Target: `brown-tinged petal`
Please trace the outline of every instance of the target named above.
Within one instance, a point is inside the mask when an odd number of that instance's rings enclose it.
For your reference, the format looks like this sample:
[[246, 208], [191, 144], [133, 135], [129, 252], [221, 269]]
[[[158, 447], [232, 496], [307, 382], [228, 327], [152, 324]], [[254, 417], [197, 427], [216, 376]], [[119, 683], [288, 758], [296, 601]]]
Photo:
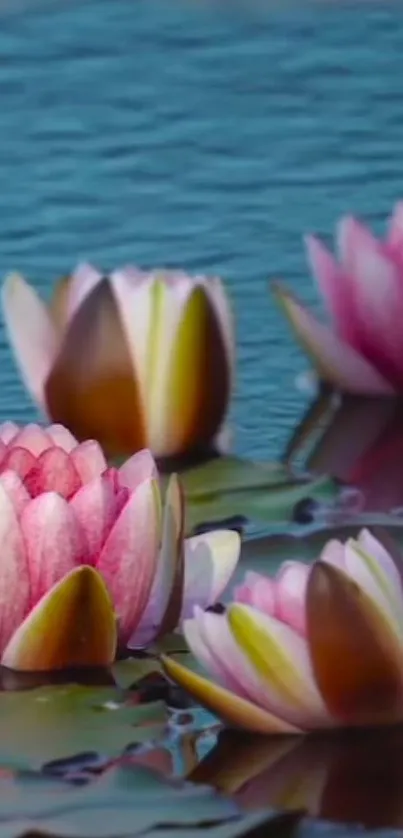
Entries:
[[199, 286], [192, 291], [185, 305], [172, 348], [168, 371], [165, 394], [166, 406], [166, 417], [164, 433], [165, 441], [165, 455], [178, 454], [192, 449], [205, 447], [210, 443], [221, 425], [225, 415], [230, 394], [230, 370], [225, 341], [219, 321], [204, 289]]
[[176, 683], [191, 695], [194, 699], [231, 726], [264, 734], [301, 733], [299, 729], [224, 688], [193, 672], [172, 659], [163, 655], [161, 661], [166, 674]]
[[116, 301], [108, 280], [104, 279], [97, 283], [78, 309], [67, 330], [58, 356], [45, 385], [45, 391], [48, 409], [52, 419], [67, 426], [78, 439], [97, 439], [109, 456], [130, 453], [146, 446], [146, 435], [142, 405], [133, 365], [121, 323]]
[[249, 733], [244, 734], [237, 731], [224, 730], [220, 734], [215, 746], [195, 768], [187, 778], [192, 782], [211, 785], [216, 789], [227, 794], [234, 794], [255, 778], [274, 767], [274, 770], [284, 755], [295, 750], [304, 740], [299, 736], [294, 737], [290, 736], [263, 737]]
[[112, 602], [105, 584], [97, 571], [87, 565], [73, 570], [52, 588], [39, 602], [16, 631], [4, 651], [1, 662], [9, 668], [24, 671], [48, 671], [79, 667], [100, 667], [109, 665], [114, 661], [117, 639], [116, 622]]
[[61, 336], [68, 322], [69, 302], [69, 297], [72, 279], [71, 275], [65, 275], [58, 280], [53, 289], [53, 293], [49, 305], [49, 312], [57, 333]]
[[312, 663], [318, 686], [330, 712], [343, 724], [384, 724], [403, 719], [403, 650], [394, 632], [375, 602], [351, 579], [341, 571], [326, 563], [319, 561], [313, 566], [307, 589], [307, 633]]
[[326, 782], [323, 789], [320, 810], [317, 815], [328, 821], [336, 821], [346, 823], [360, 823], [367, 829], [401, 829], [403, 825], [403, 762], [402, 758], [403, 732], [400, 726], [387, 729], [358, 731], [354, 736], [350, 733], [332, 748], [327, 742], [328, 756], [328, 768]]

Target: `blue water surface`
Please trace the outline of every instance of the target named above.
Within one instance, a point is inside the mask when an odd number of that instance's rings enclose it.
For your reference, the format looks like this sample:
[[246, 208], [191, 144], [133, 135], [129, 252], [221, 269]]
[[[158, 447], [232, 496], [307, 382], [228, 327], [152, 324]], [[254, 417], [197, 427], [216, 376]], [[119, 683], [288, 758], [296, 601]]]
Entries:
[[[248, 456], [276, 457], [302, 407], [302, 397], [294, 388], [294, 378], [307, 367], [268, 293], [268, 277], [284, 277], [306, 302], [317, 300], [305, 262], [301, 234], [312, 230], [328, 236], [337, 217], [348, 210], [365, 216], [379, 232], [391, 204], [403, 194], [403, 10], [400, 4], [324, 4], [277, 8], [243, 4], [169, 0], [55, 0], [44, 6], [0, 8], [0, 273], [19, 268], [47, 295], [53, 279], [84, 258], [106, 268], [121, 263], [176, 266], [223, 275], [237, 307], [239, 346], [238, 382], [233, 407], [237, 451]], [[1, 327], [0, 336], [0, 418], [33, 419], [36, 413], [22, 386]]]

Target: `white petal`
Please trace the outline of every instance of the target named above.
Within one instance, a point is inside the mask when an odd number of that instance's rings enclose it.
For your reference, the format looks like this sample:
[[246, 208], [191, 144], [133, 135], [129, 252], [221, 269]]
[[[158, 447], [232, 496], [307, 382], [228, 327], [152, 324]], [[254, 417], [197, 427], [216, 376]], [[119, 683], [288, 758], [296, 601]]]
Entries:
[[2, 300], [4, 316], [8, 335], [23, 377], [26, 387], [40, 407], [45, 410], [44, 393], [44, 385], [50, 371], [58, 350], [58, 339], [49, 314], [45, 305], [40, 299], [33, 288], [18, 274], [12, 274], [6, 278], [2, 291]]

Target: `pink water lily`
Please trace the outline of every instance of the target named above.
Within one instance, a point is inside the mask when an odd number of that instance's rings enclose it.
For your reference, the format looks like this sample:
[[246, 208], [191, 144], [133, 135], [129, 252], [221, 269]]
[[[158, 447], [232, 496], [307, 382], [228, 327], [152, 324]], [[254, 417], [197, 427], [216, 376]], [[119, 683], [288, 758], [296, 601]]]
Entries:
[[199, 701], [229, 724], [262, 733], [302, 733], [323, 728], [393, 724], [403, 720], [403, 595], [400, 554], [394, 559], [384, 545], [367, 530], [362, 530], [356, 540], [350, 539], [344, 544], [336, 540], [327, 543], [320, 557], [311, 567], [299, 562], [285, 562], [274, 579], [250, 573], [235, 593], [235, 600], [223, 614], [204, 613], [196, 607], [193, 619], [184, 622], [184, 633], [191, 650], [203, 667], [216, 679], [216, 684], [168, 658], [164, 658], [164, 666], [169, 676], [193, 695]]
[[3, 665], [16, 669], [44, 670], [76, 665], [105, 665], [113, 661], [117, 643], [136, 647], [146, 645], [167, 631], [172, 631], [197, 603], [205, 608], [214, 603], [226, 586], [235, 568], [240, 553], [240, 538], [236, 532], [222, 530], [184, 539], [184, 501], [180, 483], [176, 475], [171, 475], [162, 504], [156, 467], [150, 451], [144, 450], [134, 455], [118, 469], [108, 468], [100, 446], [92, 440], [80, 445], [64, 427], [56, 425], [43, 428], [33, 424], [20, 429], [10, 422], [0, 427], [0, 540], [2, 547], [0, 570], [0, 658]]
[[309, 261], [332, 321], [330, 328], [317, 320], [291, 293], [278, 283], [274, 285], [275, 293], [298, 339], [310, 358], [320, 378], [343, 391], [370, 395], [400, 393], [403, 389], [403, 336], [401, 325], [403, 314], [403, 202], [397, 204], [390, 219], [388, 232], [385, 240], [377, 240], [365, 226], [353, 217], [343, 217], [337, 227], [338, 262], [317, 237], [307, 235], [306, 242]]
[[41, 409], [52, 421], [61, 422], [80, 440], [96, 438], [108, 455], [127, 455], [149, 447], [157, 457], [175, 456], [206, 448], [225, 436], [223, 426], [232, 386], [235, 348], [231, 307], [221, 281], [215, 277], [196, 276], [192, 278], [181, 271], [158, 270], [146, 272], [130, 267], [117, 269], [107, 278], [90, 265], [80, 265], [73, 274], [57, 283], [51, 304], [47, 306], [21, 276], [14, 274], [6, 278], [2, 295], [3, 309], [8, 333], [27, 388]]

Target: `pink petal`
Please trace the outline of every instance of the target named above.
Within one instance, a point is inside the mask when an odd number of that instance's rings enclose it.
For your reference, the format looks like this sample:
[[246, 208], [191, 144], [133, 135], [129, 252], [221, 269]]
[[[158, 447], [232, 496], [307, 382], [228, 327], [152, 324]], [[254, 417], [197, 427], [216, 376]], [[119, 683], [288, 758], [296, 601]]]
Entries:
[[350, 286], [350, 281], [348, 277], [339, 266], [333, 256], [322, 243], [315, 236], [306, 236], [305, 241], [309, 263], [312, 271], [317, 281], [322, 295], [333, 321], [337, 333], [342, 341], [355, 345], [356, 331], [354, 320], [354, 301]]
[[16, 436], [19, 431], [19, 426], [15, 423], [11, 421], [6, 421], [0, 425], [0, 440], [7, 445]]
[[30, 502], [31, 498], [23, 483], [16, 472], [10, 470], [0, 473], [0, 484], [6, 491], [14, 507], [15, 512], [18, 518], [20, 518], [22, 512], [26, 505]]
[[143, 449], [132, 456], [119, 468], [119, 480], [121, 485], [133, 491], [145, 480], [154, 479], [158, 479], [158, 471], [150, 449]]
[[47, 433], [49, 437], [54, 445], [63, 449], [67, 453], [71, 453], [72, 451], [78, 444], [76, 439], [67, 428], [60, 424], [55, 423], [47, 427]]
[[47, 308], [31, 286], [20, 275], [14, 274], [8, 277], [3, 285], [2, 294], [3, 311], [9, 338], [27, 388], [41, 408], [45, 410], [44, 397], [44, 384], [49, 374], [58, 350], [58, 339]]
[[276, 603], [275, 616], [281, 621], [287, 624], [299, 634], [305, 637], [306, 633], [306, 614], [305, 603], [307, 586], [310, 573], [310, 567], [300, 562], [294, 562], [290, 561], [284, 563], [281, 567], [276, 578], [276, 587], [275, 591]]
[[156, 500], [156, 487], [154, 481], [144, 481], [130, 497], [109, 535], [103, 548], [96, 567], [104, 578], [114, 602], [120, 628], [121, 642], [126, 643], [136, 628], [147, 604], [156, 570], [159, 544], [158, 506]]
[[402, 269], [396, 261], [388, 252], [387, 248], [375, 239], [367, 228], [352, 217], [346, 217], [339, 222], [338, 234], [343, 261], [354, 282], [354, 295], [359, 325], [361, 351], [370, 362], [398, 389], [403, 386], [403, 339], [401, 329], [401, 321], [403, 314], [403, 280]]
[[2, 460], [0, 466], [0, 473], [10, 470], [16, 472], [19, 477], [24, 480], [26, 476], [36, 464], [36, 459], [34, 455], [24, 448], [15, 447], [17, 448], [9, 448]]
[[276, 585], [275, 580], [252, 571], [248, 571], [245, 576], [243, 584], [234, 589], [234, 600], [248, 604], [268, 614], [274, 615], [276, 606]]
[[58, 581], [77, 565], [82, 564], [85, 559], [85, 541], [82, 533], [73, 511], [65, 500], [55, 492], [48, 492], [32, 500], [23, 510], [20, 523], [27, 551], [31, 590], [31, 608]]
[[287, 291], [276, 284], [275, 289], [275, 294], [293, 328], [298, 339], [312, 361], [320, 377], [342, 391], [352, 392], [358, 394], [377, 395], [393, 393], [393, 388], [364, 357], [358, 354], [353, 348], [339, 340], [333, 332], [321, 323]]
[[0, 482], [0, 536], [1, 550], [0, 573], [0, 650], [3, 651], [11, 637], [28, 612], [29, 606], [29, 579], [27, 562], [23, 540], [13, 504], [6, 490]]
[[89, 440], [80, 444], [72, 451], [71, 455], [72, 461], [77, 471], [82, 484], [87, 483], [100, 476], [107, 468], [107, 464], [101, 447], [97, 441]]
[[13, 438], [11, 444], [12, 448], [17, 447], [26, 449], [36, 457], [38, 456], [46, 450], [53, 447], [54, 444], [51, 438], [41, 426], [32, 423], [24, 426]]
[[395, 205], [393, 213], [390, 219], [387, 240], [388, 245], [390, 246], [396, 258], [403, 264], [403, 202], [400, 201]]
[[87, 562], [95, 566], [98, 560], [103, 546], [121, 509], [117, 509], [116, 497], [110, 483], [102, 477], [98, 477], [84, 485], [71, 499], [70, 504], [81, 527], [86, 539], [88, 550]]
[[37, 460], [32, 468], [26, 475], [24, 480], [26, 487], [33, 498], [43, 492], [57, 492], [63, 497], [68, 499], [74, 495], [81, 486], [81, 482], [78, 472], [73, 463], [71, 456], [62, 449], [55, 447], [43, 452]]

